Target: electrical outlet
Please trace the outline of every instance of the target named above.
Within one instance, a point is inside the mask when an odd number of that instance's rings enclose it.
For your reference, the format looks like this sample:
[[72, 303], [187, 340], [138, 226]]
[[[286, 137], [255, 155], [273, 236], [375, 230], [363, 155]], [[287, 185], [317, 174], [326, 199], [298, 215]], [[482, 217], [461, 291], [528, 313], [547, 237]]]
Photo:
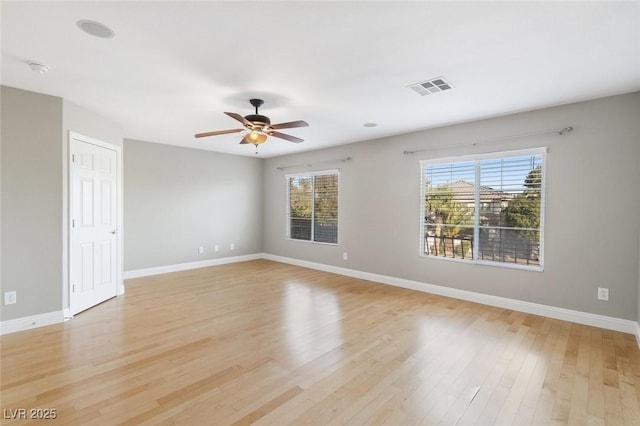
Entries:
[[598, 300], [607, 301], [609, 300], [609, 289], [607, 288], [598, 288], [598, 292], [597, 296]]
[[348, 254], [347, 252], [343, 252], [343, 260], [346, 261], [348, 260]]
[[235, 250], [235, 245], [236, 244], [232, 243], [230, 245], [230, 250]]
[[219, 251], [219, 246], [220, 245], [216, 244], [214, 246], [214, 251], [217, 252]]
[[4, 304], [7, 305], [12, 304], [16, 304], [17, 302], [17, 295], [16, 291], [10, 291], [4, 293]]
[[204, 247], [202, 246], [201, 245], [198, 249], [199, 254], [203, 254], [204, 252]]

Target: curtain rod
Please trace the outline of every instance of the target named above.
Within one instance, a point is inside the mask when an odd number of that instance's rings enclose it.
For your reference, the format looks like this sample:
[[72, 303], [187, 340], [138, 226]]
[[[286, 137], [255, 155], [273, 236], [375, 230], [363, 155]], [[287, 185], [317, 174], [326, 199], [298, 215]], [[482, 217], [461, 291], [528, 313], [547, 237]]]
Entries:
[[327, 160], [319, 162], [311, 163], [307, 163], [294, 165], [277, 167], [276, 169], [280, 171], [283, 171], [287, 169], [305, 166], [310, 167], [314, 165], [333, 162], [339, 161], [345, 163], [343, 162], [351, 161], [353, 157], [346, 157], [344, 158], [332, 160]]
[[402, 153], [406, 154], [404, 155], [441, 149], [454, 147], [471, 146], [477, 146], [478, 144], [489, 143], [493, 143], [508, 140], [534, 136], [552, 133], [556, 133], [559, 135], [563, 135], [572, 131], [573, 127], [568, 125], [567, 127], [542, 131], [536, 132], [503, 137], [484, 140], [465, 144], [455, 144], [443, 146], [434, 147], [418, 150], [406, 150]]

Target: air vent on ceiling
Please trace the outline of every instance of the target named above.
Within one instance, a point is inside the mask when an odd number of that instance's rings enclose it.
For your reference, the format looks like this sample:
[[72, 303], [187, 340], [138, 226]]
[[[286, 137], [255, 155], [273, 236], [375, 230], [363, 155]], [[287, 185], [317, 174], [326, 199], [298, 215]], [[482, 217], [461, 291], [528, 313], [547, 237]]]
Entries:
[[453, 87], [451, 83], [447, 81], [444, 77], [438, 77], [432, 79], [407, 86], [408, 87], [420, 95], [424, 96], [443, 91], [452, 89]]

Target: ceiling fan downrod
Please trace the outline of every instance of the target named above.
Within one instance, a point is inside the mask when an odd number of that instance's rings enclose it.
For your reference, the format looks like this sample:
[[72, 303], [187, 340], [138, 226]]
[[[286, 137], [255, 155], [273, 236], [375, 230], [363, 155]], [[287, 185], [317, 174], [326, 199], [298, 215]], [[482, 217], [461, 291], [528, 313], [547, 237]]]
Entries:
[[251, 114], [244, 117], [244, 119], [252, 124], [249, 130], [253, 130], [256, 128], [256, 124], [261, 129], [266, 126], [269, 126], [271, 123], [269, 118], [263, 115], [259, 114], [258, 110], [265, 102], [261, 99], [257, 99], [255, 98], [250, 100], [251, 105], [255, 107], [255, 114]]
[[[249, 100], [250, 104], [255, 107], [255, 116], [257, 117], [261, 117], [258, 110], [260, 106], [264, 105], [264, 101], [261, 99], [254, 98]], [[255, 154], [258, 155], [258, 145], [256, 142], [254, 145], [256, 149]], [[268, 118], [267, 120], [264, 121], [268, 121]], [[269, 124], [271, 123], [266, 123]]]
[[264, 104], [264, 101], [261, 99], [254, 98], [249, 100], [250, 104], [255, 107], [255, 114], [258, 115], [259, 115], [258, 108]]

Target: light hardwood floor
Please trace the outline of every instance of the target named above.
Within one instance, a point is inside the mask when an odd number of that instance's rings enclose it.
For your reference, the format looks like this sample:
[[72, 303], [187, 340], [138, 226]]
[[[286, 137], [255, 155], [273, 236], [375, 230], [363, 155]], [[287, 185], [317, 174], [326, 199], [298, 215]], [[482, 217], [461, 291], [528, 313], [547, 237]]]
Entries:
[[[149, 424], [210, 425], [224, 424], [413, 425], [521, 425], [576, 424], [640, 425], [640, 356], [634, 336], [462, 301], [263, 260], [259, 260], [126, 281], [126, 296], [110, 300], [63, 324], [7, 335], [0, 338], [2, 357], [1, 403], [4, 417], [20, 408], [57, 409], [57, 422], [64, 424]], [[5, 418], [3, 424], [15, 423]]]

